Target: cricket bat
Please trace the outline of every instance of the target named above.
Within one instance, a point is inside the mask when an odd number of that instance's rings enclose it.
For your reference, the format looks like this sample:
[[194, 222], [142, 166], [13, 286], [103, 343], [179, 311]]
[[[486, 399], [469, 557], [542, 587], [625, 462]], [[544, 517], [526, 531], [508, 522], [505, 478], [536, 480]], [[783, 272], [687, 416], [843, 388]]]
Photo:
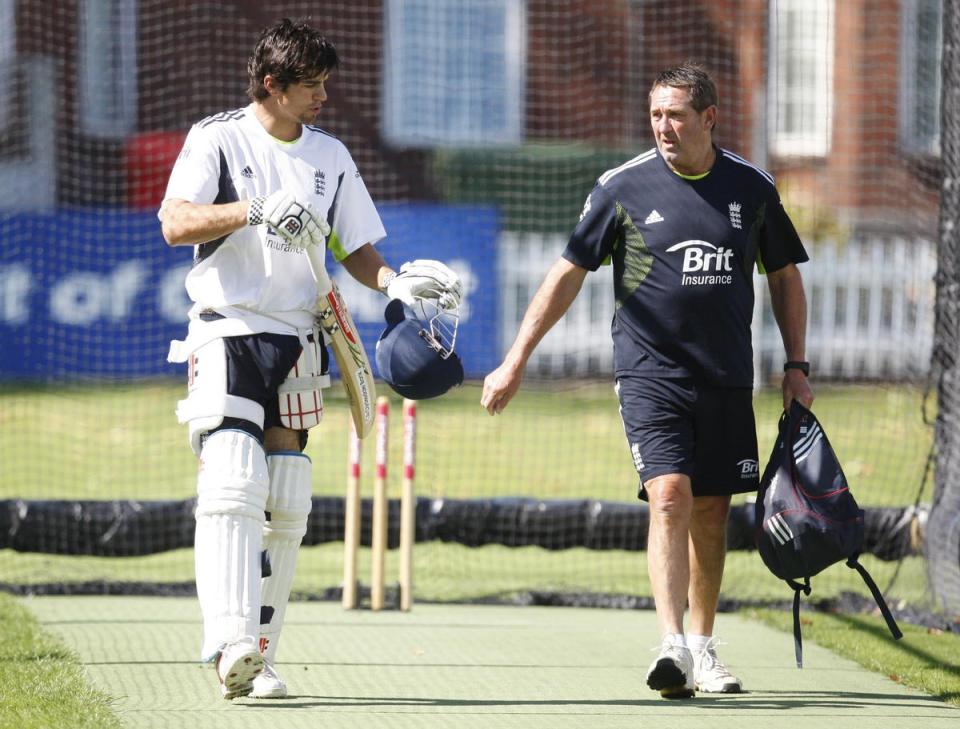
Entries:
[[364, 438], [373, 430], [376, 396], [374, 380], [369, 360], [348, 309], [335, 283], [329, 278], [325, 265], [323, 248], [311, 245], [306, 251], [318, 285], [318, 297], [316, 307], [320, 324], [330, 341], [350, 406], [352, 419], [359, 438]]

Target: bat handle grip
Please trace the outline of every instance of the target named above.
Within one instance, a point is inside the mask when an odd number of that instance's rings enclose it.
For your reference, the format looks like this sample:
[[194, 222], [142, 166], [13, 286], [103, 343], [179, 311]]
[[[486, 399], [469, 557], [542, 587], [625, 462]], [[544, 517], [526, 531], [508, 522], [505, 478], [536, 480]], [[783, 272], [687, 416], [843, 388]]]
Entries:
[[325, 250], [319, 246], [307, 246], [306, 253], [310, 265], [318, 284], [318, 298], [324, 298], [332, 289], [332, 283], [326, 270], [325, 259]]

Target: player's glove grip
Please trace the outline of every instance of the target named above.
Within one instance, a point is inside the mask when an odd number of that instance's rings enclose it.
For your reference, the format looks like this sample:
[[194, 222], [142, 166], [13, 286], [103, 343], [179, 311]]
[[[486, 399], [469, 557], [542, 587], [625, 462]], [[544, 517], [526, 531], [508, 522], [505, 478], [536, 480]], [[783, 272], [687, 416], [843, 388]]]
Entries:
[[303, 248], [313, 245], [322, 245], [331, 231], [327, 222], [313, 210], [309, 203], [299, 201], [292, 195], [281, 190], [266, 196], [259, 196], [252, 199], [249, 204], [247, 214], [247, 221], [249, 225], [267, 224], [271, 229], [292, 245]]
[[401, 266], [400, 271], [386, 286], [386, 293], [390, 299], [399, 299], [412, 307], [419, 299], [435, 302], [439, 309], [450, 310], [459, 306], [462, 298], [462, 284], [457, 274], [444, 264], [438, 261], [426, 259], [420, 259], [405, 263]]

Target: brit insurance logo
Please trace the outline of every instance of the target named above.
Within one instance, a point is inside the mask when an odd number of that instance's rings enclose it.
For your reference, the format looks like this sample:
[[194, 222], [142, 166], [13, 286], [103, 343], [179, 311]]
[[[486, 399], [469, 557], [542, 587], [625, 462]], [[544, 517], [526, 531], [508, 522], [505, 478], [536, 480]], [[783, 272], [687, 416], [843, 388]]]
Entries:
[[754, 459], [744, 459], [736, 463], [740, 471], [740, 478], [743, 480], [756, 479], [759, 475], [759, 470], [758, 461]]
[[688, 240], [676, 244], [666, 249], [666, 252], [683, 252], [682, 275], [682, 285], [727, 285], [732, 283], [732, 276], [733, 266], [732, 259], [735, 252], [731, 249], [716, 246], [703, 240]]

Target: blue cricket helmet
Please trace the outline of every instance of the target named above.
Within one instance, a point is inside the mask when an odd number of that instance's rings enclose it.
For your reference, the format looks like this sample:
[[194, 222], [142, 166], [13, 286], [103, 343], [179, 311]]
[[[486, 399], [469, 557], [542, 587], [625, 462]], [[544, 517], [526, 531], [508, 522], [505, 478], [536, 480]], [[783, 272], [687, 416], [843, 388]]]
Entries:
[[461, 360], [454, 350], [456, 323], [454, 325], [452, 337], [447, 337], [443, 327], [437, 323], [446, 315], [441, 313], [425, 323], [410, 306], [398, 299], [393, 299], [388, 304], [384, 313], [387, 324], [376, 345], [376, 362], [380, 377], [386, 381], [395, 392], [406, 398], [417, 400], [433, 398], [444, 394], [453, 387], [463, 382], [464, 372]]

